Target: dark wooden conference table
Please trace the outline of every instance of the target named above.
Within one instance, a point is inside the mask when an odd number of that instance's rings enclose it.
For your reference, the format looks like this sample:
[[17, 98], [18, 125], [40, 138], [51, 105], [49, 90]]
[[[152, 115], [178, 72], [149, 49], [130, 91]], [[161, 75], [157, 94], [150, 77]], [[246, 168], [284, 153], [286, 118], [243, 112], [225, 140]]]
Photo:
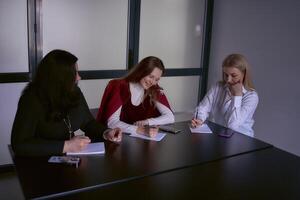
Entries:
[[198, 134], [190, 132], [188, 122], [179, 122], [172, 126], [182, 130], [179, 134], [167, 134], [163, 141], [158, 142], [139, 139], [124, 135], [122, 143], [118, 145], [110, 142], [105, 143], [106, 153], [102, 155], [81, 156], [81, 162], [79, 168], [58, 164], [48, 164], [49, 157], [28, 158], [22, 157], [13, 157], [18, 175], [26, 199], [46, 199], [50, 198], [67, 199], [97, 199], [104, 197], [111, 199], [127, 197], [149, 199], [181, 199], [187, 197], [230, 197], [239, 199], [243, 197], [259, 195], [266, 198], [276, 194], [285, 196], [289, 194], [293, 197], [300, 194], [296, 190], [300, 184], [300, 159], [296, 156], [289, 154], [261, 141], [236, 132], [230, 138], [218, 137], [218, 132], [231, 130], [212, 123], [208, 123], [214, 134]]

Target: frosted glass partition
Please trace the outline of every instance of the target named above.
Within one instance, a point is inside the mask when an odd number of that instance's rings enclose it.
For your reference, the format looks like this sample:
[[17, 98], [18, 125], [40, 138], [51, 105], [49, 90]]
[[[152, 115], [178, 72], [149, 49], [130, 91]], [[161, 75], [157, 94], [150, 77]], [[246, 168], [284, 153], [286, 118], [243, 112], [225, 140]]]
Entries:
[[160, 86], [164, 88], [164, 92], [167, 96], [170, 104], [174, 112], [193, 112], [198, 102], [199, 77], [200, 76], [186, 76], [182, 77], [162, 77], [160, 82]]
[[50, 0], [44, 0], [42, 7], [43, 16], [42, 20], [43, 26], [43, 53], [44, 55], [51, 50], [58, 48], [68, 50], [79, 58], [78, 64], [80, 70], [124, 69], [126, 69], [126, 55], [127, 33], [127, 23], [128, 1], [122, 0]]
[[27, 0], [0, 0], [0, 25], [1, 29], [0, 34], [0, 73], [15, 72], [29, 72], [28, 61], [28, 50], [27, 27]]
[[142, 0], [141, 3], [140, 37], [140, 47], [139, 58], [141, 59], [146, 56], [153, 55], [160, 57], [164, 62], [167, 68], [193, 68], [200, 67], [202, 42], [203, 22], [205, 4], [205, 0]]
[[110, 79], [99, 79], [97, 80], [83, 80], [79, 81], [79, 86], [81, 89], [85, 97], [87, 102], [90, 109], [97, 108], [99, 107], [102, 96], [104, 92], [105, 88], [107, 84]]
[[8, 148], [8, 144], [10, 144], [11, 132], [14, 119], [17, 108], [19, 98], [24, 87], [25, 87], [26, 83], [16, 83], [10, 84], [12, 83], [8, 84], [0, 84], [0, 93], [3, 94], [0, 99], [0, 111], [1, 109], [0, 119], [0, 165], [9, 164], [13, 163], [12, 162], [11, 157]]

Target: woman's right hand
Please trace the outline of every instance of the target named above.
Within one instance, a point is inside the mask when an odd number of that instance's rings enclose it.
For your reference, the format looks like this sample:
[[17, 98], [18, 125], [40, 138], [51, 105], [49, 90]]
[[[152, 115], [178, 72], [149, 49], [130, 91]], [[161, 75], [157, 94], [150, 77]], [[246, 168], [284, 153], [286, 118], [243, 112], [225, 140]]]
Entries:
[[148, 126], [138, 126], [137, 131], [135, 131], [139, 134], [145, 135], [152, 138], [156, 136], [158, 132], [159, 128], [155, 126], [156, 127]]
[[191, 121], [191, 127], [193, 128], [197, 128], [195, 127], [199, 126], [203, 124], [203, 121], [202, 120], [193, 118]]
[[235, 83], [229, 85], [230, 93], [231, 91], [232, 96], [241, 96], [243, 95], [242, 91], [243, 91], [242, 87], [243, 89], [243, 83], [242, 85], [241, 81], [239, 81]]
[[90, 137], [82, 136], [76, 136], [70, 139], [71, 140], [66, 140], [64, 144], [63, 153], [72, 152], [77, 152], [82, 150], [86, 148], [86, 146], [92, 141], [88, 138]]

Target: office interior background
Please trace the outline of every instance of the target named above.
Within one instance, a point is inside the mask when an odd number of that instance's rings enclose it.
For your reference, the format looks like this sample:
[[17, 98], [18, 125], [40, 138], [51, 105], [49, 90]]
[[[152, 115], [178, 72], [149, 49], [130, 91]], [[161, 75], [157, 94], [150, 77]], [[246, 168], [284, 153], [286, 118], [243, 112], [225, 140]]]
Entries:
[[[167, 69], [167, 75], [161, 79], [161, 85], [165, 90], [175, 113], [192, 113], [204, 91], [221, 78], [221, 62], [230, 53], [241, 53], [247, 57], [252, 68], [252, 76], [260, 99], [255, 115], [255, 137], [296, 155], [300, 156], [300, 148], [298, 142], [300, 138], [297, 124], [300, 120], [300, 108], [299, 104], [300, 92], [298, 86], [300, 41], [299, 43], [300, 27], [300, 2], [296, 0], [158, 0], [27, 0], [1, 0], [0, 7], [0, 111], [0, 166], [12, 165], [12, 161], [7, 146], [10, 142], [11, 129], [21, 92], [35, 71], [37, 62], [50, 50], [59, 48], [68, 50], [78, 57], [79, 70], [83, 78], [79, 85], [83, 92], [90, 108], [98, 108], [106, 84], [110, 79], [122, 76], [134, 63], [147, 56], [152, 55], [162, 58]], [[208, 21], [212, 25], [209, 38], [207, 34]], [[212, 5], [212, 13], [207, 10], [207, 5]], [[209, 69], [207, 75], [205, 69]]]

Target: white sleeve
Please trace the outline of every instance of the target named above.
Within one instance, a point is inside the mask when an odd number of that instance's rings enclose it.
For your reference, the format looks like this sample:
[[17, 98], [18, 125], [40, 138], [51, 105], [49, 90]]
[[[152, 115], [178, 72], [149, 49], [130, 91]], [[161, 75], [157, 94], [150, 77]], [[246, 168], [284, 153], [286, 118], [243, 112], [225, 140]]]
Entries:
[[233, 98], [227, 111], [225, 115], [225, 119], [228, 127], [234, 130], [235, 130], [248, 119], [252, 119], [254, 113], [256, 109], [258, 102], [258, 97], [257, 93], [255, 91], [247, 93], [243, 96], [235, 96], [231, 97]]
[[109, 117], [108, 122], [107, 124], [108, 128], [117, 128], [117, 127], [121, 129], [123, 131], [121, 132], [132, 133], [136, 133], [137, 127], [137, 126], [125, 123], [126, 122], [120, 121], [120, 115], [122, 107], [121, 105], [120, 108], [117, 110]]
[[159, 102], [155, 102], [156, 106], [158, 110], [161, 114], [159, 117], [153, 118], [149, 118], [148, 121], [149, 125], [160, 125], [165, 124], [174, 123], [175, 119], [172, 111], [166, 106]]
[[209, 114], [211, 111], [214, 100], [215, 97], [218, 89], [218, 88], [217, 84], [216, 86], [212, 87], [206, 94], [202, 100], [199, 104], [195, 111], [194, 116], [195, 117], [198, 119], [202, 119], [200, 120], [205, 121], [209, 115]]

